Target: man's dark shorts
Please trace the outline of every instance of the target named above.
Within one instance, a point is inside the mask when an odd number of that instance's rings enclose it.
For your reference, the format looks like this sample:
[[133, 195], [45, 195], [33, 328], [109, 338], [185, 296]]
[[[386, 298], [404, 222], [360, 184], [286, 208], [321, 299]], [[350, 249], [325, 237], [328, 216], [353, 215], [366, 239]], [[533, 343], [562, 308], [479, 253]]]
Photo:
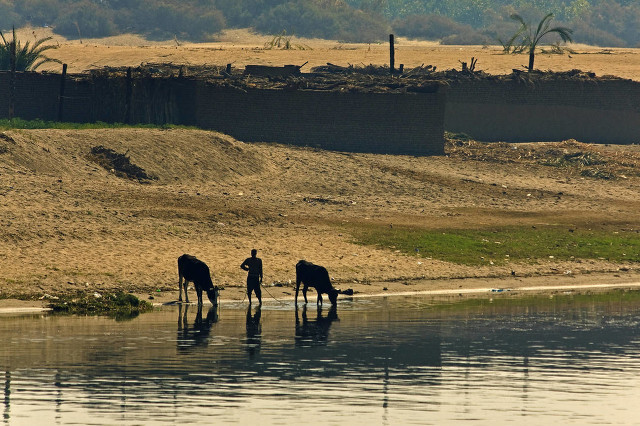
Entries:
[[257, 275], [248, 275], [247, 280], [247, 292], [249, 293], [253, 291], [255, 291], [257, 295], [260, 291], [260, 283], [259, 276]]

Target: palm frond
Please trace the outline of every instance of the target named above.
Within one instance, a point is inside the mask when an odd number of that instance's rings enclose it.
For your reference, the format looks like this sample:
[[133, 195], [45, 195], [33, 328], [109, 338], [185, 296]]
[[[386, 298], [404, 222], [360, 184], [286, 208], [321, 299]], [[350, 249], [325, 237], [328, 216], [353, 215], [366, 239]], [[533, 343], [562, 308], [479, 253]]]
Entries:
[[523, 26], [527, 26], [526, 22], [524, 20], [519, 14], [515, 13], [510, 15], [510, 18], [519, 22]]
[[573, 30], [569, 28], [565, 27], [555, 27], [551, 29], [547, 32], [553, 32], [558, 34], [564, 42], [571, 42], [572, 40], [571, 35], [573, 32]]
[[17, 71], [34, 71], [43, 64], [51, 62], [61, 63], [61, 61], [42, 55], [45, 51], [59, 48], [56, 45], [44, 44], [52, 39], [52, 37], [46, 37], [36, 40], [32, 45], [31, 41], [27, 41], [23, 44], [16, 38], [15, 29], [13, 29], [13, 40], [8, 41], [3, 33], [0, 30], [0, 37], [2, 40], [2, 44], [0, 44], [0, 70], [9, 70], [11, 66], [11, 48], [15, 45], [15, 66]]
[[[535, 58], [535, 51], [542, 38], [548, 34], [555, 33], [559, 35], [563, 42], [572, 42], [571, 34], [573, 30], [566, 27], [555, 27], [551, 28], [551, 21], [554, 17], [553, 13], [546, 14], [539, 22], [534, 33], [530, 24], [526, 22], [518, 13], [510, 14], [510, 18], [520, 23], [521, 27], [514, 36], [516, 39], [521, 36], [521, 43], [522, 51], [528, 50], [529, 54], [529, 64], [528, 69], [532, 72]], [[511, 38], [511, 44], [515, 39]], [[529, 35], [524, 35], [527, 31]]]
[[534, 38], [538, 40], [547, 32], [550, 25], [550, 19], [554, 18], [553, 17], [553, 13], [548, 13], [539, 23]]

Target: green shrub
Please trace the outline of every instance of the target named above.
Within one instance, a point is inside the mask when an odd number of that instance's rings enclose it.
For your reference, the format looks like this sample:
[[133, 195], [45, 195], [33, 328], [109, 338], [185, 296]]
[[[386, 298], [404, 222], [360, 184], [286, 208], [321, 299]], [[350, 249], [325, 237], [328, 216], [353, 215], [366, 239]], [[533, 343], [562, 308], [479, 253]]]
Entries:
[[69, 38], [95, 38], [111, 36], [117, 33], [117, 29], [113, 21], [112, 12], [101, 7], [87, 0], [84, 0], [73, 7], [67, 9], [54, 21], [53, 25], [57, 33]]
[[445, 37], [441, 40], [441, 44], [446, 45], [483, 45], [492, 44], [493, 41], [492, 38], [487, 35], [473, 29], [469, 28], [462, 31], [456, 34], [450, 35]]
[[269, 10], [256, 19], [255, 28], [260, 31], [273, 34], [278, 33], [284, 28], [301, 36], [334, 39], [346, 42], [371, 42], [383, 40], [388, 37], [389, 27], [383, 19], [345, 6], [324, 7], [314, 2], [291, 2], [279, 5]]
[[[13, 2], [14, 6], [14, 12], [23, 18], [23, 22], [28, 23], [34, 26], [44, 26], [51, 25], [53, 21], [57, 18], [58, 14], [67, 7], [71, 8], [73, 6], [62, 3], [61, 0], [20, 0]], [[12, 22], [10, 26], [16, 26], [20, 24]]]
[[606, 31], [595, 27], [584, 21], [580, 20], [572, 23], [576, 36], [576, 40], [589, 45], [612, 47], [622, 47], [628, 45], [625, 41]]
[[224, 28], [225, 24], [224, 16], [217, 9], [200, 7], [183, 3], [165, 2], [160, 2], [147, 0], [148, 6], [144, 8], [144, 4], [138, 12], [136, 27], [143, 33], [154, 39], [164, 39], [176, 37], [193, 40], [203, 40], [208, 36], [218, 32]]
[[9, 29], [13, 26], [20, 26], [24, 25], [25, 21], [19, 14], [14, 11], [14, 7], [12, 3], [8, 0], [0, 0], [0, 29]]
[[394, 31], [399, 35], [411, 38], [415, 38], [431, 40], [437, 40], [463, 32], [472, 30], [471, 26], [458, 23], [445, 16], [429, 14], [431, 15], [413, 15], [400, 19], [396, 20], [393, 24]]

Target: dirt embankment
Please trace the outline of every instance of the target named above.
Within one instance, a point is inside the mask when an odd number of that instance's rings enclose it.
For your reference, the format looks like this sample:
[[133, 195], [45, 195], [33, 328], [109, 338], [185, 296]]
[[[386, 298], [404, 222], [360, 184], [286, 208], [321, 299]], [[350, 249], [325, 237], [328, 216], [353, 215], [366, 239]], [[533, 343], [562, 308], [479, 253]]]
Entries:
[[[295, 263], [302, 258], [327, 266], [339, 286], [367, 294], [391, 291], [468, 287], [482, 282], [448, 279], [511, 277], [511, 270], [518, 270], [517, 277], [552, 275], [565, 278], [601, 272], [627, 280], [636, 280], [635, 264], [614, 264], [601, 260], [562, 263], [551, 260], [536, 264], [470, 267], [402, 254], [393, 249], [356, 245], [345, 224], [372, 223], [387, 226], [406, 224], [430, 229], [451, 228], [483, 228], [500, 225], [565, 224], [572, 227], [618, 226], [628, 228], [640, 227], [638, 162], [640, 151], [636, 146], [591, 146], [572, 141], [554, 144], [485, 144], [452, 140], [444, 157], [416, 157], [330, 152], [270, 144], [246, 144], [219, 133], [193, 130], [122, 129], [118, 130], [59, 130], [3, 131], [0, 140], [0, 296], [23, 295], [34, 297], [79, 291], [121, 290], [177, 297], [177, 256], [188, 252], [208, 262], [217, 283], [226, 287], [222, 298], [242, 299], [245, 275], [238, 266], [255, 246], [265, 263], [265, 283], [283, 285], [269, 288], [275, 297], [291, 297]], [[128, 162], [138, 174], [129, 179], [120, 169]], [[563, 160], [568, 164], [561, 167], [550, 163]]]

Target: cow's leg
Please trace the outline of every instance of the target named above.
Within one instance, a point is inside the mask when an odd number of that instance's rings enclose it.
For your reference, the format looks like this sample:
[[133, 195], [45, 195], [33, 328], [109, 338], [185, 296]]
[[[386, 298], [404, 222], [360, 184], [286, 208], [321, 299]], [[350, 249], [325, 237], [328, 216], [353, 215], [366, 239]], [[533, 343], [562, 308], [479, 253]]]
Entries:
[[197, 296], [198, 306], [201, 312], [201, 308], [203, 304], [202, 295], [203, 291], [200, 287], [196, 286], [196, 290]]
[[299, 290], [301, 282], [298, 278], [296, 281], [295, 302], [296, 307], [297, 305], [297, 300], [299, 292]]
[[305, 304], [308, 303], [307, 297], [307, 293], [308, 287], [306, 284], [303, 284], [303, 289], [302, 291], [305, 302]]
[[182, 302], [182, 289], [183, 277], [180, 273], [179, 276], [179, 297], [178, 301]]
[[187, 291], [188, 285], [188, 281], [186, 278], [183, 283], [183, 286], [185, 298], [185, 302], [188, 303], [189, 303], [188, 295]]
[[323, 301], [322, 294], [319, 292], [318, 291], [317, 298], [317, 305], [323, 306], [322, 305]]
[[185, 329], [187, 325], [186, 320], [186, 309], [183, 317], [183, 307], [181, 303], [178, 307], [179, 307], [178, 322], [178, 331], [182, 331], [183, 329], [183, 324], [184, 322], [184, 327]]

